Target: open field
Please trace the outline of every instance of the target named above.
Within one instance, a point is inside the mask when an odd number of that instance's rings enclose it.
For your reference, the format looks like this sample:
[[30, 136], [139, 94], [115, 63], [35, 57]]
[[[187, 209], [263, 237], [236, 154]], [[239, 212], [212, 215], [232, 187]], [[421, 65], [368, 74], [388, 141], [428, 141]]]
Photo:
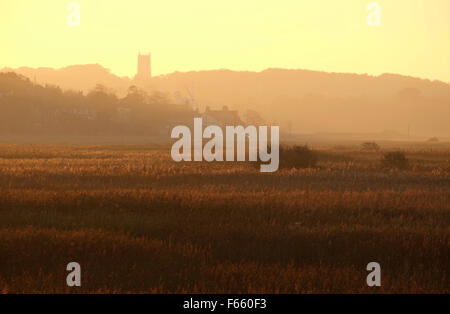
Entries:
[[[320, 151], [318, 168], [310, 169], [283, 169], [271, 174], [260, 173], [258, 167], [245, 163], [174, 163], [169, 157], [169, 149], [140, 145], [127, 146], [37, 145], [0, 144], [0, 293], [24, 292], [153, 293], [173, 292], [234, 293], [312, 293], [327, 292], [450, 293], [450, 144], [437, 144], [432, 146], [396, 145], [406, 151], [411, 167], [403, 171], [381, 169], [379, 162], [381, 153], [362, 153], [357, 145], [317, 147]], [[369, 288], [366, 284], [366, 265], [374, 260], [382, 266], [382, 288]], [[82, 288], [66, 287], [66, 265], [74, 260], [82, 266]]]

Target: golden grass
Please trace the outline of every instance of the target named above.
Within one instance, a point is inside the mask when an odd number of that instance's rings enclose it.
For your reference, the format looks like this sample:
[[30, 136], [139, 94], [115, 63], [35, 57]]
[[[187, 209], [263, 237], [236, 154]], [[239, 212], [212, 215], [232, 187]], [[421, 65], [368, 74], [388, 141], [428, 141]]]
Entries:
[[[261, 174], [257, 167], [244, 163], [191, 163], [177, 164], [171, 161], [167, 151], [144, 146], [76, 146], [0, 145], [0, 292], [71, 293], [76, 292], [99, 293], [176, 293], [267, 293], [368, 292], [441, 293], [450, 292], [450, 152], [447, 148], [436, 152], [408, 151], [411, 169], [404, 171], [385, 171], [378, 164], [380, 154], [354, 151], [339, 152], [324, 148], [318, 169], [282, 170], [272, 174]], [[72, 261], [80, 262], [82, 269], [82, 288], [68, 288], [65, 283], [66, 264]], [[366, 264], [372, 261], [380, 262], [382, 269], [382, 288], [366, 287]]]

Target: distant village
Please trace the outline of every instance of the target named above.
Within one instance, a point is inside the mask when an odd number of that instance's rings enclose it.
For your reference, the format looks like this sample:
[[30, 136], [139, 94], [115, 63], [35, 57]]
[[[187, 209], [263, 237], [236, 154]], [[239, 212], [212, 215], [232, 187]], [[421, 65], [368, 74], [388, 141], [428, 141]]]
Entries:
[[0, 73], [0, 109], [2, 113], [0, 117], [0, 134], [83, 134], [90, 135], [94, 134], [151, 135], [166, 137], [170, 136], [170, 129], [177, 125], [186, 125], [191, 126], [195, 117], [202, 117], [205, 125], [217, 125], [223, 127], [227, 125], [244, 125], [248, 123], [257, 124], [262, 121], [257, 112], [246, 112], [244, 122], [237, 110], [232, 110], [226, 106], [219, 109], [213, 109], [208, 106], [201, 113], [191, 90], [187, 90], [189, 95], [185, 96], [180, 92], [175, 93], [172, 97], [160, 92], [155, 91], [150, 94], [140, 87], [151, 80], [151, 68], [150, 55], [138, 55], [138, 70], [132, 84], [128, 89], [126, 96], [119, 98], [105, 86], [98, 85], [86, 94], [76, 91], [64, 91], [57, 86], [49, 85], [42, 86], [25, 77], [12, 72], [6, 73]]

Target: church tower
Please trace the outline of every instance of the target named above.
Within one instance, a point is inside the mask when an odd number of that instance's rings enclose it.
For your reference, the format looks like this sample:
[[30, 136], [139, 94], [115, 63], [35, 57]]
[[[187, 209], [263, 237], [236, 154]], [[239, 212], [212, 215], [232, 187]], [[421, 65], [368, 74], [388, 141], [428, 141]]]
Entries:
[[151, 79], [151, 55], [150, 53], [147, 55], [143, 55], [139, 54], [138, 57], [138, 67], [137, 72], [136, 79], [144, 81], [147, 81]]

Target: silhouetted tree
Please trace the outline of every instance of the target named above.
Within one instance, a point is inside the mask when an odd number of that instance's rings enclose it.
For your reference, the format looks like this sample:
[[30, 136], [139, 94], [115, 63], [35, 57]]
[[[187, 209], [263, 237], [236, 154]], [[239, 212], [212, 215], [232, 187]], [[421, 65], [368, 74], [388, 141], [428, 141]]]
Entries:
[[118, 101], [117, 96], [108, 90], [105, 86], [98, 84], [93, 90], [88, 93], [87, 98], [87, 103], [96, 110], [98, 119], [104, 122], [110, 120], [113, 116], [115, 112]]

